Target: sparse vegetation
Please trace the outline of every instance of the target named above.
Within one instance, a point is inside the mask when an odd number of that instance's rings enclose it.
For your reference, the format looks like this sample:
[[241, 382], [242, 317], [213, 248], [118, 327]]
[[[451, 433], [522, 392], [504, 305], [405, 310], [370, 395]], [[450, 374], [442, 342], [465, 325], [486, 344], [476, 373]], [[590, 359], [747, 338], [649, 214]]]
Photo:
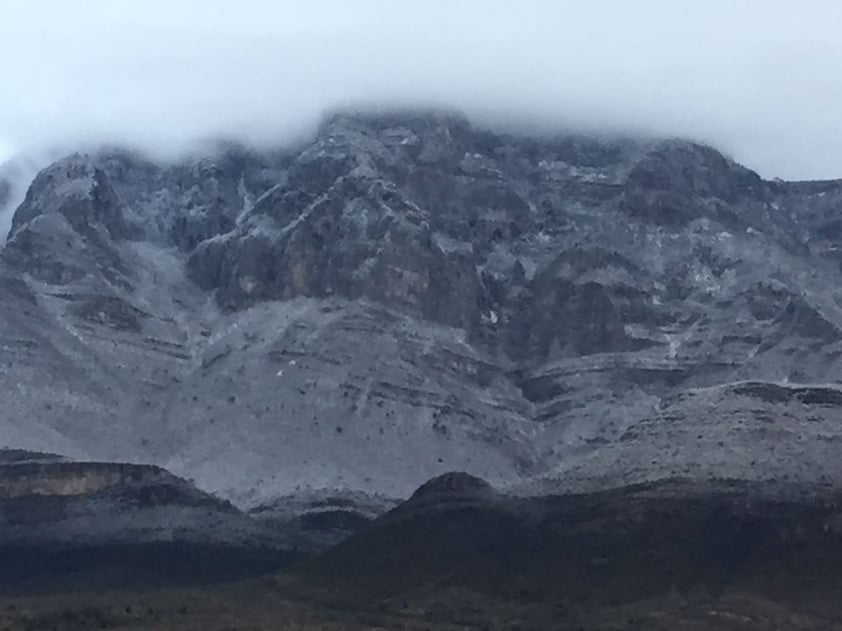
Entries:
[[196, 590], [39, 597], [0, 604], [0, 631], [88, 631], [100, 629], [119, 631], [350, 631], [399, 629], [406, 631], [617, 631], [621, 630], [670, 631], [837, 631], [842, 627], [830, 621], [820, 609], [794, 615], [781, 603], [746, 592], [715, 595], [702, 591], [674, 592], [661, 598], [608, 606], [563, 600], [540, 603], [493, 598], [465, 589], [443, 587], [439, 589], [408, 594], [403, 598], [364, 608], [330, 606], [316, 599], [293, 601], [283, 595], [288, 586], [283, 580], [264, 579], [241, 584]]

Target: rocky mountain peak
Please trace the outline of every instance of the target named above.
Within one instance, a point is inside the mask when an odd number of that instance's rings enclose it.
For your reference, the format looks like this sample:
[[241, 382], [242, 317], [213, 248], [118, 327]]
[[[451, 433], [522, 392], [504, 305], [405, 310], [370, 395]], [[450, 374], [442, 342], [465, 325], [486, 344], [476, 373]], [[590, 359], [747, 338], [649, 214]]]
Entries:
[[111, 239], [124, 239], [130, 235], [123, 209], [107, 175], [90, 156], [75, 154], [56, 162], [40, 172], [34, 179], [23, 202], [14, 214], [10, 236], [12, 240], [23, 226], [41, 216], [59, 214], [76, 231], [82, 233], [103, 228]]
[[[271, 151], [228, 145], [162, 164], [130, 151], [111, 149], [62, 159], [38, 174], [15, 216], [12, 238], [0, 257], [1, 322], [6, 368], [0, 386], [13, 393], [3, 431], [21, 443], [9, 446], [164, 464], [248, 505], [312, 484], [400, 496], [432, 476], [457, 469], [504, 484], [570, 462], [581, 479], [605, 474], [588, 468], [620, 445], [631, 462], [646, 447], [631, 429], [645, 428], [649, 445], [669, 429], [659, 420], [679, 393], [720, 387], [736, 381], [831, 382], [839, 379], [842, 322], [837, 240], [841, 184], [768, 182], [709, 147], [682, 140], [659, 141], [586, 135], [522, 136], [479, 128], [451, 113], [402, 112], [332, 115], [306, 143]], [[727, 431], [727, 415], [712, 422], [712, 437]], [[60, 387], [46, 388], [43, 374], [55, 375]], [[77, 374], [80, 362], [91, 367], [91, 375]]]

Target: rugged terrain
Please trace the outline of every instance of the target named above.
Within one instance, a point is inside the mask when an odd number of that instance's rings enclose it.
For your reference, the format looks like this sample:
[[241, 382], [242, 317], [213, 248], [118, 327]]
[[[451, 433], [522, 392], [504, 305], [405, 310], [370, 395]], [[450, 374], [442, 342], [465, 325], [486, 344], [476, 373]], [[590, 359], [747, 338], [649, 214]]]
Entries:
[[707, 482], [673, 479], [598, 492], [521, 498], [499, 493], [484, 481], [463, 473], [453, 473], [428, 481], [406, 502], [374, 523], [372, 527], [278, 580], [279, 591], [299, 595], [307, 601], [361, 611], [383, 611], [440, 624], [459, 622], [468, 628], [595, 629], [834, 629], [842, 626], [842, 612], [834, 596], [842, 586], [835, 567], [842, 555], [842, 496], [839, 491], [803, 485], [721, 479]]
[[236, 578], [277, 569], [295, 559], [295, 546], [283, 527], [275, 527], [246, 515], [227, 502], [198, 490], [189, 483], [155, 466], [114, 463], [73, 462], [54, 455], [0, 449], [0, 593], [58, 592], [102, 588], [165, 586]]
[[838, 491], [805, 485], [725, 480], [703, 482], [677, 478], [601, 492], [523, 498], [501, 493], [483, 481], [462, 472], [436, 477], [417, 490], [411, 498], [319, 558], [296, 565], [281, 574], [234, 584], [149, 591], [125, 590], [0, 601], [0, 629], [296, 629], [557, 630], [768, 631], [826, 631], [842, 628], [838, 566], [842, 553], [842, 497]]
[[[842, 197], [841, 182], [791, 183], [765, 180], [712, 149], [692, 142], [570, 136], [535, 138], [491, 133], [457, 117], [432, 112], [388, 115], [338, 115], [327, 119], [311, 141], [273, 153], [224, 144], [174, 164], [159, 164], [122, 149], [69, 156], [40, 171], [17, 210], [0, 266], [0, 381], [5, 392], [2, 437], [8, 447], [47, 450], [78, 458], [156, 463], [248, 508], [309, 489], [341, 489], [400, 497], [438, 473], [459, 468], [503, 484], [560, 468], [600, 480], [618, 449], [634, 463], [633, 480], [679, 474], [707, 476], [725, 458], [734, 477], [838, 477], [835, 461], [823, 458], [839, 431], [832, 420], [816, 425], [807, 418], [831, 418], [842, 350], [837, 217]], [[828, 401], [768, 400], [727, 384], [744, 381], [822, 385]], [[660, 440], [676, 446], [668, 466], [646, 460]], [[708, 399], [730, 411], [696, 420]], [[736, 455], [720, 457], [720, 442]], [[624, 483], [624, 466], [610, 482]], [[807, 453], [817, 467], [802, 467]]]
[[[574, 135], [520, 136], [479, 129], [457, 115], [427, 112], [331, 115], [309, 141], [273, 151], [221, 143], [168, 163], [110, 147], [58, 159], [35, 175], [22, 200], [10, 167], [0, 170], [0, 207], [15, 207], [8, 240], [0, 255], [0, 448], [59, 454], [52, 460], [0, 465], [0, 489], [13, 489], [22, 473], [55, 491], [54, 474], [85, 493], [4, 497], [3, 508], [21, 502], [22, 527], [4, 519], [0, 534], [60, 543], [65, 537], [100, 536], [82, 527], [104, 513], [116, 515], [105, 540], [140, 541], [149, 533], [191, 532], [204, 543], [243, 537], [282, 552], [319, 550], [354, 535], [308, 571], [317, 578], [358, 568], [360, 589], [409, 587], [371, 600], [371, 607], [398, 597], [431, 611], [421, 593], [457, 559], [469, 574], [443, 589], [469, 590], [486, 604], [499, 596], [508, 558], [535, 559], [522, 571], [525, 594], [505, 592], [521, 613], [537, 583], [570, 552], [618, 554], [621, 564], [590, 573], [597, 557], [580, 558], [536, 593], [545, 603], [595, 575], [609, 605], [701, 612], [721, 602], [730, 616], [769, 614], [769, 628], [782, 625], [774, 608], [784, 590], [773, 578], [796, 570], [800, 585], [835, 586], [824, 563], [839, 559], [837, 496], [842, 480], [842, 379], [842, 182], [769, 182], [712, 148], [688, 141]], [[464, 471], [471, 499], [419, 511], [419, 496], [372, 522], [427, 480], [452, 470]], [[158, 505], [124, 503], [157, 479], [173, 492], [163, 527]], [[828, 628], [820, 607], [806, 597], [781, 613], [804, 612], [804, 628]], [[628, 574], [639, 565], [651, 572], [639, 584], [658, 586], [627, 601]], [[305, 571], [280, 580], [278, 589], [313, 596]], [[674, 586], [672, 567], [683, 599], [698, 582], [706, 595], [693, 603], [663, 600]], [[419, 559], [402, 578], [381, 542], [394, 540], [397, 557]], [[554, 525], [592, 519], [603, 526], [557, 531]], [[438, 538], [412, 539], [425, 525], [443, 529]], [[746, 541], [758, 543], [747, 558], [738, 555]], [[537, 535], [541, 550], [518, 547]], [[135, 471], [143, 484], [125, 486]]]

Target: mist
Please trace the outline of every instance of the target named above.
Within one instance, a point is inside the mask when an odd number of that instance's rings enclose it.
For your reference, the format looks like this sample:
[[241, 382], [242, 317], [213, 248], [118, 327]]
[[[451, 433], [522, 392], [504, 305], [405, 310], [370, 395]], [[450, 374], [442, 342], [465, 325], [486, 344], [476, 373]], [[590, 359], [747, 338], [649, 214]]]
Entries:
[[5, 0], [0, 18], [3, 97], [0, 101], [0, 160], [14, 154], [103, 143], [131, 144], [160, 155], [176, 153], [194, 142], [223, 136], [261, 145], [279, 145], [311, 132], [324, 111], [345, 108], [424, 106], [459, 109], [481, 125], [545, 131], [593, 131], [688, 137], [712, 144], [767, 177], [806, 179], [842, 177], [842, 4], [832, 0], [681, 3], [668, 0], [571, 2], [528, 0], [517, 3], [483, 0], [405, 2], [320, 0], [307, 1], [243, 0], [118, 1]]

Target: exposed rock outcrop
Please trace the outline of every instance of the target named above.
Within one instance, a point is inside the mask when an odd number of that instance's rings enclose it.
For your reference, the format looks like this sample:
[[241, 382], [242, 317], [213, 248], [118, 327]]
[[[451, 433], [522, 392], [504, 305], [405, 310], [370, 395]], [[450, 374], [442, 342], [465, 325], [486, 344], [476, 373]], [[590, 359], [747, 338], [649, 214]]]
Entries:
[[[687, 402], [712, 396], [721, 410], [748, 405], [732, 382], [833, 383], [842, 371], [842, 294], [833, 218], [842, 195], [841, 184], [768, 182], [713, 149], [690, 142], [578, 136], [528, 138], [480, 130], [456, 115], [406, 112], [387, 115], [342, 114], [327, 119], [313, 139], [282, 151], [260, 152], [225, 144], [177, 164], [160, 164], [121, 149], [64, 158], [37, 175], [15, 217], [10, 240], [0, 256], [0, 387], [6, 395], [0, 428], [9, 447], [49, 450], [79, 458], [156, 462], [250, 508], [279, 496], [335, 487], [405, 497], [424, 480], [455, 468], [506, 485], [553, 471], [586, 488], [695, 472], [704, 477], [718, 468], [708, 447], [724, 444], [736, 454], [725, 466], [735, 478], [770, 479], [783, 472], [807, 482], [796, 460], [808, 452], [825, 459], [834, 430], [812, 434], [810, 417], [824, 418], [820, 404], [763, 403], [773, 420], [791, 429], [759, 431], [763, 419], [745, 409], [746, 441], [726, 419]], [[814, 470], [837, 484], [842, 471], [824, 459]]]

